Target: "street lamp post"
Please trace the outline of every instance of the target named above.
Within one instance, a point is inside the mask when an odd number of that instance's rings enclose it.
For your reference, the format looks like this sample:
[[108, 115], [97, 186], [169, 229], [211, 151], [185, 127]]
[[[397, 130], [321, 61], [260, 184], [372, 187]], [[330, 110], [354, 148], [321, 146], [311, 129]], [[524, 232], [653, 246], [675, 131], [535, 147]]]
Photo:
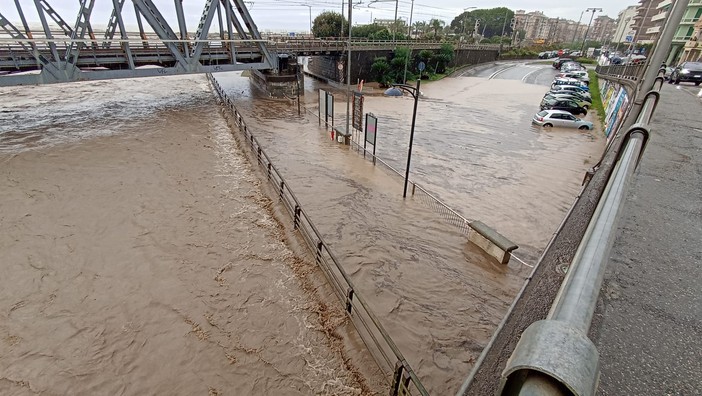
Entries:
[[584, 36], [580, 51], [581, 55], [581, 57], [584, 53], [584, 49], [589, 31], [595, 12], [603, 12], [602, 8], [588, 8], [584, 11], [586, 12], [590, 12], [591, 10], [592, 14], [589, 22]]
[[503, 43], [503, 39], [506, 26], [506, 23], [508, 15], [508, 11], [506, 11], [504, 18], [502, 30], [500, 38], [500, 44], [499, 51], [500, 55], [502, 53]]
[[574, 29], [573, 39], [572, 40], [572, 44], [575, 45], [575, 42], [579, 28], [582, 17], [585, 11], [582, 11], [579, 19]]
[[394, 89], [399, 89], [409, 93], [413, 96], [414, 100], [413, 111], [409, 142], [407, 160], [403, 192], [403, 198], [406, 198], [409, 176], [413, 144], [413, 141], [418, 101], [420, 94], [420, 89], [422, 73], [426, 66], [424, 62], [420, 62], [417, 66], [420, 72], [420, 75], [416, 83], [416, 88], [406, 84], [392, 84], [392, 88], [388, 89], [385, 94]]

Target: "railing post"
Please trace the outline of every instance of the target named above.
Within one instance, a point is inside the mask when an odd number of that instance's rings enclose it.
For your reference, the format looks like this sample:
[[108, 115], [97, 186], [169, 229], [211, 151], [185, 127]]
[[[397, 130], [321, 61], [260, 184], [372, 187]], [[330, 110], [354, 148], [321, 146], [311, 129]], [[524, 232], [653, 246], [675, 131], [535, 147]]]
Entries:
[[279, 199], [282, 199], [283, 194], [284, 190], [285, 184], [284, 180], [281, 180], [280, 184]]
[[354, 291], [352, 288], [348, 288], [347, 290], [346, 309], [349, 314], [353, 313], [352, 312], [352, 303], [353, 301]]
[[323, 244], [322, 240], [318, 241], [317, 246], [315, 259], [316, 263], [319, 263], [321, 258], [321, 255]]
[[269, 180], [271, 179], [272, 173], [272, 164], [270, 161], [267, 166], [267, 175]]
[[297, 230], [299, 226], [299, 218], [301, 209], [299, 205], [296, 204], [294, 208], [293, 227], [294, 230]]

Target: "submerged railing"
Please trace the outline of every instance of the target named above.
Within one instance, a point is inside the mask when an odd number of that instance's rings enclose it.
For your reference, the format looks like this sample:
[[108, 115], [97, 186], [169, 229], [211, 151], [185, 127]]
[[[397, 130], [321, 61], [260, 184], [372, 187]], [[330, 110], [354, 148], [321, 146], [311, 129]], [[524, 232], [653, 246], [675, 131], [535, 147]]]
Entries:
[[428, 393], [411, 367], [387, 332], [361, 296], [351, 280], [314, 225], [291, 189], [249, 129], [234, 104], [211, 74], [206, 74], [225, 107], [232, 112], [234, 122], [242, 136], [235, 136], [243, 146], [249, 147], [257, 162], [263, 169], [267, 179], [276, 190], [280, 202], [292, 218], [293, 229], [298, 232], [314, 256], [316, 263], [322, 270], [337, 296], [345, 307], [346, 314], [389, 382], [391, 396], [410, 395], [428, 396]]

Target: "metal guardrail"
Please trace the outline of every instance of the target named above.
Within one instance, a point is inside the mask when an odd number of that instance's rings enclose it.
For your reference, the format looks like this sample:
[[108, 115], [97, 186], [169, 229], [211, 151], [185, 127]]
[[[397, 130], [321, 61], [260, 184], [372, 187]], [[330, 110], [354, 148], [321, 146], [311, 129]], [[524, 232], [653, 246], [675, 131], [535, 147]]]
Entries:
[[351, 280], [314, 225], [289, 186], [246, 124], [243, 118], [217, 81], [208, 72], [207, 77], [215, 89], [222, 102], [232, 113], [235, 125], [239, 128], [240, 137], [235, 135], [243, 146], [249, 147], [257, 162], [263, 169], [268, 180], [275, 189], [279, 199], [285, 209], [292, 217], [293, 227], [300, 235], [314, 256], [316, 263], [322, 270], [337, 296], [345, 307], [346, 313], [381, 370], [389, 377], [390, 396], [418, 395], [428, 396], [428, 393], [411, 367], [369, 306], [361, 296]]
[[640, 78], [642, 72], [645, 66], [644, 64], [640, 64], [636, 65], [609, 65], [605, 66], [597, 65], [595, 71], [599, 74], [606, 75], [612, 77], [631, 80], [636, 81]]
[[653, 89], [644, 95], [642, 105], [633, 125], [628, 128], [623, 136], [622, 148], [618, 154], [614, 168], [557, 296], [546, 319], [533, 323], [523, 333], [502, 375], [499, 395], [557, 395], [570, 394], [580, 396], [595, 396], [599, 377], [599, 357], [596, 347], [587, 336], [603, 280], [611, 246], [616, 235], [618, 219], [635, 169], [645, 148], [649, 133], [649, 125], [660, 97], [660, 90], [663, 83], [662, 69], [652, 85]]

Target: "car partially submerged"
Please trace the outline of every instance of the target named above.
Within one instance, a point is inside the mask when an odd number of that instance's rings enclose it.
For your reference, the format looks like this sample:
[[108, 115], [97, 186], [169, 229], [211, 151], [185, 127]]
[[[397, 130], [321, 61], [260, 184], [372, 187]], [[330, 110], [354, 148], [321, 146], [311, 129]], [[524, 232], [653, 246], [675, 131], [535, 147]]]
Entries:
[[563, 127], [576, 128], [582, 130], [590, 130], [594, 128], [594, 123], [578, 118], [566, 111], [558, 110], [542, 110], [534, 115], [532, 122], [534, 124], [545, 127]]

